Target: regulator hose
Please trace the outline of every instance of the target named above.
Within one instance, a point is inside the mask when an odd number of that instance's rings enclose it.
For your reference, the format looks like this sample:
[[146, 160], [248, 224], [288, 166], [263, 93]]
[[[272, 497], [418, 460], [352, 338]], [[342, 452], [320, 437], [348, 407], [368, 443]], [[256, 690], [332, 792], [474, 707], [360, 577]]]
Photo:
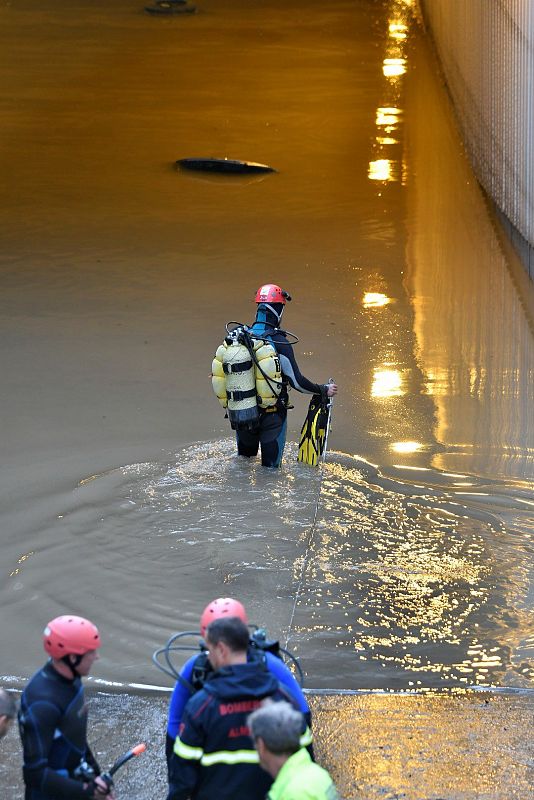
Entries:
[[[192, 683], [182, 676], [171, 661], [171, 654], [177, 652], [194, 652], [200, 654], [207, 651], [200, 633], [195, 631], [186, 631], [173, 634], [163, 647], [157, 649], [152, 656], [152, 661], [158, 669], [184, 686], [193, 695], [196, 690]], [[304, 682], [304, 673], [298, 659], [288, 649], [281, 647], [277, 641], [267, 640], [265, 631], [257, 626], [252, 625], [251, 646], [261, 652], [270, 652], [278, 657], [285, 664], [295, 672], [299, 684], [302, 688]], [[197, 645], [181, 644], [175, 643], [184, 637], [194, 637], [199, 641]], [[160, 660], [163, 655], [164, 663]]]

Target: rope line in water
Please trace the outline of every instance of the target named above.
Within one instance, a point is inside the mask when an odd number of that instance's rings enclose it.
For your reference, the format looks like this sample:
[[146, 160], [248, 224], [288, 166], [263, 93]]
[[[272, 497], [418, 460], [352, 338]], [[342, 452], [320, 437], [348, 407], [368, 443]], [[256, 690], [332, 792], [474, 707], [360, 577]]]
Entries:
[[322, 481], [323, 476], [321, 468], [321, 474], [314, 513], [309, 534], [306, 543], [306, 549], [298, 584], [291, 613], [285, 647], [289, 646], [292, 628], [298, 602], [302, 588], [302, 586], [307, 568], [312, 544], [316, 527], [321, 495]]
[[321, 460], [319, 464], [320, 474], [319, 486], [315, 506], [314, 512], [309, 534], [306, 543], [306, 549], [292, 609], [286, 638], [285, 647], [288, 648], [296, 610], [308, 564], [310, 554], [316, 528], [321, 496], [322, 484], [324, 475], [323, 466], [326, 461], [328, 438], [330, 430], [331, 418], [333, 402], [333, 398], [330, 398], [328, 415], [324, 447]]

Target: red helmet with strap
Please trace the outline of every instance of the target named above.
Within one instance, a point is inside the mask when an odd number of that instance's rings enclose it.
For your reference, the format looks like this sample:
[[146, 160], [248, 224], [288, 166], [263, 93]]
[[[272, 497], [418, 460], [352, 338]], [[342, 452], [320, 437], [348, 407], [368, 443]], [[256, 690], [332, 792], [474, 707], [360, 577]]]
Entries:
[[77, 655], [82, 656], [86, 653], [98, 649], [101, 645], [99, 632], [95, 625], [87, 619], [72, 615], [62, 615], [49, 622], [43, 633], [43, 643], [45, 651], [54, 659], [60, 659], [67, 655]]
[[287, 301], [291, 301], [291, 296], [279, 286], [274, 284], [267, 284], [260, 287], [256, 293], [255, 302], [258, 303], [281, 303], [285, 305]]
[[225, 616], [230, 617], [237, 617], [242, 620], [245, 624], [248, 624], [248, 618], [244, 606], [238, 601], [232, 598], [217, 598], [208, 604], [202, 613], [200, 620], [200, 631], [202, 636], [205, 636], [206, 629], [210, 623]]

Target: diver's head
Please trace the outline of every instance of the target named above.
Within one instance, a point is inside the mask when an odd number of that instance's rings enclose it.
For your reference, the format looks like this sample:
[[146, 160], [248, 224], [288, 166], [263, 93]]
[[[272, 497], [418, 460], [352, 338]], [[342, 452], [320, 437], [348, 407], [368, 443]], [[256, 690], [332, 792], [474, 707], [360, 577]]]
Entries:
[[200, 634], [205, 638], [206, 629], [209, 624], [214, 621], [226, 617], [238, 617], [246, 626], [248, 623], [248, 618], [244, 607], [239, 601], [232, 598], [217, 598], [208, 604], [202, 613], [200, 620]]
[[43, 633], [43, 645], [46, 652], [54, 661], [60, 661], [67, 665], [73, 677], [86, 675], [97, 657], [96, 651], [100, 648], [101, 644], [99, 632], [95, 625], [87, 619], [73, 615], [62, 615], [49, 622]]
[[259, 288], [256, 294], [255, 301], [258, 305], [258, 312], [264, 312], [267, 322], [271, 322], [268, 312], [270, 311], [276, 319], [276, 325], [280, 323], [286, 302], [291, 301], [291, 297], [287, 291], [282, 290], [280, 286], [273, 284], [265, 284]]

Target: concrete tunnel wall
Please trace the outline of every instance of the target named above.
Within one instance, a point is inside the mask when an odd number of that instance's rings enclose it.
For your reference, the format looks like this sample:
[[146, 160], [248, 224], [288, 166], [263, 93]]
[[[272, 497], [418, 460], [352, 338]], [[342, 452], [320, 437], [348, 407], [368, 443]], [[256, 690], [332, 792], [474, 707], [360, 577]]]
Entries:
[[531, 279], [534, 279], [534, 2], [530, 0], [420, 0], [424, 21], [433, 40], [456, 111], [464, 143], [480, 183], [494, 201], [500, 218]]

